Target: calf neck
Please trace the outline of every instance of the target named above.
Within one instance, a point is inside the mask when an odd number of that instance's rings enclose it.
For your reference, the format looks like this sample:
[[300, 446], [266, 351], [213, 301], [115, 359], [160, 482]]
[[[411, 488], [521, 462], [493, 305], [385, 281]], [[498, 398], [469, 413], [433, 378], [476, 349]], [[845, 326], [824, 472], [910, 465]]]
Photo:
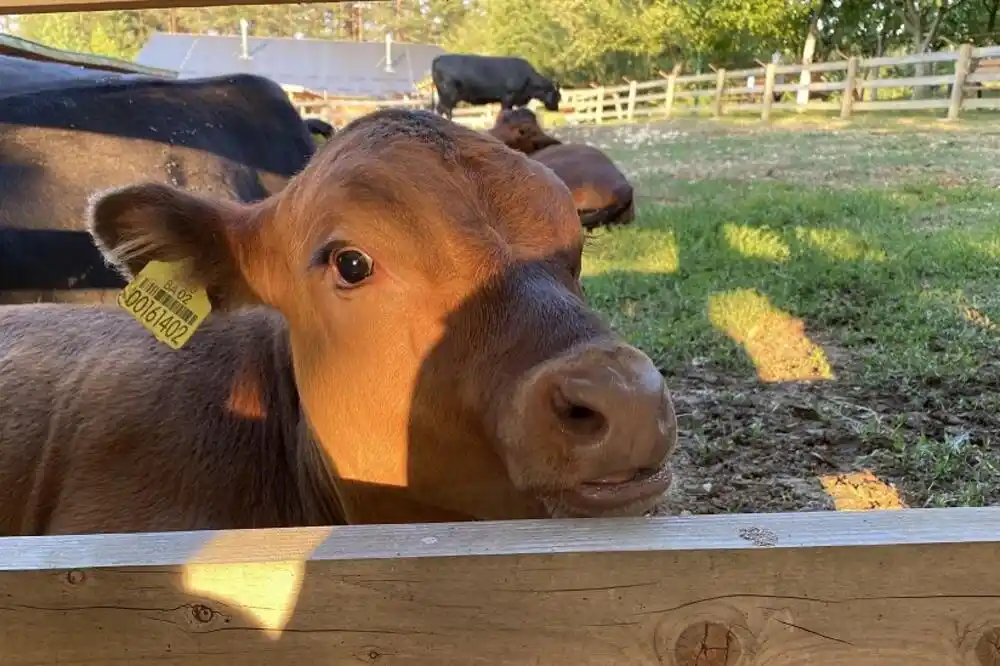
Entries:
[[651, 508], [671, 481], [668, 461], [677, 441], [671, 398], [657, 369], [643, 353], [619, 340], [584, 302], [579, 282], [583, 239], [570, 191], [549, 169], [483, 135], [423, 111], [383, 110], [348, 124], [283, 190], [256, 204], [214, 200], [162, 184], [138, 184], [95, 196], [88, 225], [106, 258], [131, 277], [151, 260], [183, 262], [185, 281], [205, 286], [214, 311], [186, 345], [177, 351], [160, 344], [124, 311], [107, 306], [25, 305], [0, 309], [0, 390], [7, 410], [0, 427], [0, 531], [7, 534], [131, 531], [639, 514]]

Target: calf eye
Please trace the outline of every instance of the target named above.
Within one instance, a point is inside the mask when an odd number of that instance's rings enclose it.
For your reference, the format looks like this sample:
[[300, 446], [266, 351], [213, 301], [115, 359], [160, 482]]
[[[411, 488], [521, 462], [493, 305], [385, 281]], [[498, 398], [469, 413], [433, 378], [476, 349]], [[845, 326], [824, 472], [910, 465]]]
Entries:
[[333, 263], [338, 273], [338, 278], [342, 286], [356, 286], [371, 276], [373, 269], [373, 262], [371, 258], [359, 250], [351, 248], [346, 248], [336, 253], [333, 258]]

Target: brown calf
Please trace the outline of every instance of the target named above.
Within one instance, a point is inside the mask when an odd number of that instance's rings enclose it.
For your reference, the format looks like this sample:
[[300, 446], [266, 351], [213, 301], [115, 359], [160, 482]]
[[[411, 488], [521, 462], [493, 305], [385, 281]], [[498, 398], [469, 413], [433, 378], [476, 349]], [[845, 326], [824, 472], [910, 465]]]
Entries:
[[534, 113], [525, 107], [500, 112], [488, 133], [510, 147], [524, 153], [553, 170], [570, 189], [583, 227], [588, 230], [601, 226], [629, 224], [634, 220], [633, 187], [609, 157], [597, 148], [583, 144], [566, 144], [546, 134], [540, 126]]
[[124, 310], [106, 305], [32, 304], [0, 308], [0, 535], [71, 533], [640, 514], [654, 505], [671, 480], [668, 460], [676, 442], [675, 414], [661, 376], [647, 356], [619, 340], [583, 301], [579, 279], [583, 237], [570, 193], [551, 171], [483, 135], [424, 111], [381, 110], [350, 123], [281, 191], [253, 205], [209, 198], [154, 182], [126, 187], [94, 198], [89, 226], [107, 258], [133, 276], [150, 260], [189, 261], [186, 279], [205, 286], [214, 312], [179, 351], [159, 343]]
[[498, 113], [493, 127], [486, 132], [512, 149], [529, 155], [543, 148], [554, 145], [561, 145], [561, 141], [546, 134], [539, 124], [535, 115], [530, 109], [522, 107], [517, 109], [502, 110]]

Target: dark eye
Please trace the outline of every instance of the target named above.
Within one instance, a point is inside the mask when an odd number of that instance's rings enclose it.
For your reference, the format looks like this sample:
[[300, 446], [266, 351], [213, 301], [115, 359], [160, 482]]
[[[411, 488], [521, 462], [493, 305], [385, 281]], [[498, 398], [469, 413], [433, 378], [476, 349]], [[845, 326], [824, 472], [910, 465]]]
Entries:
[[374, 266], [371, 258], [359, 250], [351, 248], [339, 250], [334, 256], [332, 262], [338, 273], [338, 279], [342, 286], [356, 286], [372, 275]]

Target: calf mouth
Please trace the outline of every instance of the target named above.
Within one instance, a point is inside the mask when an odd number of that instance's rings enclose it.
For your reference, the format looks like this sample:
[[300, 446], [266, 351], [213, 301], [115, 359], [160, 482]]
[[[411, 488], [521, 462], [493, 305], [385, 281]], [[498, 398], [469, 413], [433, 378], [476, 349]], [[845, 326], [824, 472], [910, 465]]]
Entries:
[[559, 504], [567, 511], [576, 515], [588, 516], [609, 515], [639, 515], [654, 507], [670, 487], [673, 480], [672, 468], [667, 464], [657, 468], [647, 468], [607, 475], [581, 483], [573, 488], [565, 490], [559, 495]]

